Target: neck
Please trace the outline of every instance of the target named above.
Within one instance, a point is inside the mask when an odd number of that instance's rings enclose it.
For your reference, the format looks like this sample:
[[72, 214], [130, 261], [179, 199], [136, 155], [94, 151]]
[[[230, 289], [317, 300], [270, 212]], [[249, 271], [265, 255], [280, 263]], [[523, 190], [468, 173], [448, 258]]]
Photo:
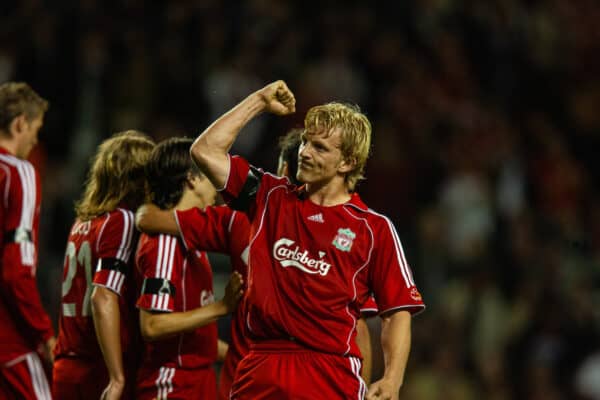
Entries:
[[6, 137], [4, 133], [0, 133], [0, 147], [2, 147], [6, 149], [9, 153], [16, 156], [17, 152], [17, 145], [16, 141], [9, 137]]
[[316, 183], [306, 184], [306, 189], [308, 194], [308, 198], [314, 203], [321, 206], [333, 206], [345, 203], [350, 200], [351, 196], [349, 191], [343, 179], [335, 179], [323, 184]]
[[194, 207], [198, 207], [204, 209], [206, 206], [203, 201], [199, 199], [197, 195], [195, 195], [190, 189], [185, 189], [183, 194], [180, 200], [174, 208], [177, 210], [186, 210]]

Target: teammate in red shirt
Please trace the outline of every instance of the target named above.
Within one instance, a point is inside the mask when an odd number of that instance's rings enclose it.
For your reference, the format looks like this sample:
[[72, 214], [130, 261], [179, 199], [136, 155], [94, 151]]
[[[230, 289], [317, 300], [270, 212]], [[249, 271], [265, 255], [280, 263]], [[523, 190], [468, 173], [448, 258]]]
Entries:
[[[143, 205], [136, 214], [136, 224], [142, 232], [178, 234], [184, 241], [188, 249], [198, 249], [229, 254], [232, 268], [245, 278], [247, 271], [247, 261], [249, 230], [250, 226], [246, 214], [234, 211], [228, 207], [208, 207], [204, 210], [197, 209], [167, 211], [151, 205]], [[249, 350], [249, 344], [244, 329], [245, 323], [243, 306], [238, 306], [232, 320], [230, 333], [231, 341], [221, 371], [218, 388], [218, 400], [228, 400], [236, 367]], [[292, 183], [299, 184], [296, 177], [301, 130], [293, 129], [280, 139], [280, 153], [278, 163], [278, 175], [288, 177]], [[370, 379], [370, 366], [371, 352], [368, 328], [364, 320], [360, 319], [357, 328], [357, 340], [366, 365], [362, 372], [366, 382]], [[375, 300], [371, 299], [361, 309], [366, 315], [377, 311]]]
[[[223, 300], [214, 302], [212, 272], [206, 253], [197, 250], [177, 237], [163, 234], [153, 236], [142, 234], [136, 256], [137, 275], [142, 288], [137, 304], [140, 310], [140, 327], [146, 342], [143, 362], [138, 373], [136, 399], [214, 399], [216, 395], [216, 380], [213, 365], [217, 358], [217, 318], [232, 312], [242, 294], [241, 275], [235, 271], [226, 289]], [[164, 141], [155, 148], [147, 169], [147, 174], [152, 202], [162, 208], [188, 209], [192, 207], [204, 207], [214, 203], [216, 192], [210, 181], [195, 168], [189, 156], [190, 139], [175, 138]]]
[[55, 341], [51, 322], [41, 303], [36, 283], [37, 251], [39, 218], [41, 195], [39, 177], [32, 165], [26, 159], [37, 142], [38, 132], [43, 124], [43, 118], [49, 104], [26, 84], [10, 82], [0, 85], [0, 190], [2, 194], [0, 212], [0, 319], [3, 323], [0, 332], [0, 399], [51, 399], [51, 392], [37, 350], [41, 344], [48, 362], [52, 363], [52, 351]]
[[136, 131], [127, 131], [109, 138], [100, 145], [94, 158], [82, 198], [76, 206], [77, 217], [71, 229], [66, 248], [63, 275], [61, 311], [53, 377], [53, 395], [58, 399], [104, 399], [132, 398], [135, 374], [136, 349], [135, 345], [138, 341], [137, 318], [134, 306], [136, 289], [133, 278], [132, 256], [137, 240], [132, 210], [139, 206], [144, 199], [144, 167], [155, 144], [146, 136]]
[[252, 94], [216, 121], [197, 138], [191, 149], [192, 156], [201, 169], [222, 193], [229, 206], [248, 212], [251, 234], [248, 267], [248, 286], [245, 304], [247, 329], [254, 341], [250, 352], [238, 366], [231, 399], [355, 399], [364, 397], [366, 388], [360, 376], [360, 353], [354, 339], [361, 306], [372, 292], [381, 311], [382, 322], [382, 346], [386, 362], [383, 378], [370, 386], [367, 399], [397, 399], [409, 353], [411, 314], [424, 308], [396, 232], [389, 219], [367, 208], [354, 189], [364, 170], [370, 146], [371, 127], [368, 119], [353, 106], [333, 103], [311, 108], [306, 116], [297, 178], [306, 184], [299, 188], [283, 178], [277, 177], [250, 166], [245, 159], [229, 156], [228, 151], [239, 132], [249, 121], [264, 111], [285, 115], [295, 111], [295, 98], [283, 81], [277, 81]]

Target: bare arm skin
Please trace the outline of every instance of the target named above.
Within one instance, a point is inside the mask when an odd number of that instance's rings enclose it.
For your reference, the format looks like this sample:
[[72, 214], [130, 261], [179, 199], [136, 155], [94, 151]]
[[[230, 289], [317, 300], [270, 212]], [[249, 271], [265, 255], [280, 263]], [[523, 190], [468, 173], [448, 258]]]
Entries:
[[120, 399], [125, 383], [120, 335], [120, 320], [119, 297], [117, 294], [106, 288], [96, 286], [93, 291], [91, 299], [93, 319], [97, 337], [109, 374], [109, 384], [102, 395], [102, 399]]
[[411, 315], [406, 311], [397, 311], [382, 317], [382, 327], [381, 340], [384, 359], [384, 376], [379, 380], [373, 383], [370, 387], [366, 397], [367, 400], [398, 400], [400, 387], [402, 386], [411, 344]]
[[174, 210], [163, 210], [151, 203], [140, 206], [136, 212], [135, 218], [136, 226], [142, 232], [151, 234], [160, 233], [169, 234], [175, 236], [179, 236], [180, 234], [174, 214]]
[[218, 349], [217, 347], [218, 353], [217, 360], [221, 362], [223, 362], [224, 361], [229, 347], [228, 343], [220, 339], [218, 339]]
[[200, 307], [184, 312], [160, 313], [144, 310], [140, 310], [140, 326], [142, 335], [146, 341], [152, 341], [159, 340], [180, 333], [192, 330], [209, 324], [215, 321], [220, 317], [232, 312], [236, 306], [243, 293], [242, 286], [243, 282], [241, 276], [238, 272], [234, 272], [226, 288], [224, 298], [221, 300], [206, 306]]
[[242, 128], [254, 118], [265, 111], [278, 115], [287, 115], [295, 112], [295, 97], [283, 81], [276, 81], [253, 93], [210, 125], [195, 141], [191, 147], [190, 151], [192, 158], [205, 175], [209, 178], [215, 187], [219, 189], [223, 188], [229, 174], [229, 167], [228, 152]]
[[360, 318], [357, 322], [357, 332], [356, 341], [359, 348], [363, 357], [361, 374], [362, 378], [368, 386], [371, 381], [372, 369], [372, 357], [371, 340], [368, 326], [364, 318]]

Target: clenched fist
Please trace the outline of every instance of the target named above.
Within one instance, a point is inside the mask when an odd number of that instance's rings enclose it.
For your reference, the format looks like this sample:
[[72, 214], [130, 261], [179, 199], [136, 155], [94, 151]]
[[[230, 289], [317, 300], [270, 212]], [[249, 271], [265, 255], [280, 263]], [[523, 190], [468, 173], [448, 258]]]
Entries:
[[265, 110], [276, 115], [287, 115], [295, 112], [295, 105], [296, 101], [294, 95], [284, 81], [280, 80], [272, 83], [259, 90], [256, 94], [262, 99], [265, 105]]

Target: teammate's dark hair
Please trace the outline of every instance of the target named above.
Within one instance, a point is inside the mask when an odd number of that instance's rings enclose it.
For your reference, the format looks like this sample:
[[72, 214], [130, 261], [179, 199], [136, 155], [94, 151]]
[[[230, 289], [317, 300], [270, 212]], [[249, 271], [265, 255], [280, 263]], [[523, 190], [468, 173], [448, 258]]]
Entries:
[[149, 189], [149, 196], [151, 201], [162, 209], [172, 208], [179, 202], [183, 194], [186, 182], [190, 173], [193, 175], [202, 175], [194, 164], [189, 154], [189, 149], [194, 141], [189, 138], [171, 138], [165, 140], [157, 145], [150, 156], [150, 159], [146, 167], [146, 172]]
[[293, 128], [285, 136], [280, 137], [278, 145], [280, 152], [279, 158], [287, 163], [288, 171], [288, 177], [292, 183], [298, 185], [302, 184], [296, 178], [298, 166], [298, 152], [301, 142], [301, 135], [304, 130], [297, 128]]

